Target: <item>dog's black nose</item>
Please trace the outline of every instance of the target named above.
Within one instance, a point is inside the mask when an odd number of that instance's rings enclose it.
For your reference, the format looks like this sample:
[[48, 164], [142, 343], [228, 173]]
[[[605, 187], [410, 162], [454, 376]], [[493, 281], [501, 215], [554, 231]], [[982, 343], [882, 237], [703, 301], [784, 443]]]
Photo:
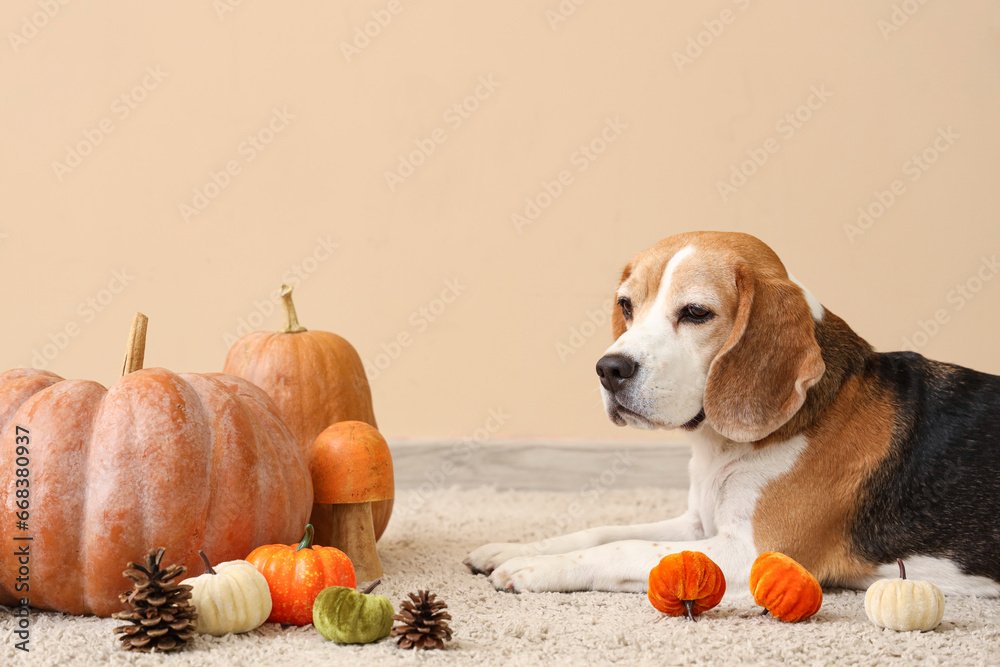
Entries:
[[619, 354], [609, 354], [601, 358], [596, 365], [596, 369], [603, 387], [608, 390], [614, 392], [618, 391], [626, 380], [634, 376], [639, 364], [627, 356]]

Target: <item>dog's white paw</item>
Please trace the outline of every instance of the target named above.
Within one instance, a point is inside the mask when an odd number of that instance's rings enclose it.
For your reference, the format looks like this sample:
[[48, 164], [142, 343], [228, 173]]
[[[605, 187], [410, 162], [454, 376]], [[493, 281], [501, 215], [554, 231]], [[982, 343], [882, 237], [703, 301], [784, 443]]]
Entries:
[[492, 543], [483, 546], [471, 552], [463, 562], [474, 572], [478, 573], [489, 574], [502, 564], [512, 559], [539, 553], [530, 544], [512, 543]]
[[517, 592], [540, 592], [580, 590], [572, 581], [571, 564], [565, 555], [545, 555], [540, 556], [515, 557], [495, 568], [489, 578], [495, 589]]

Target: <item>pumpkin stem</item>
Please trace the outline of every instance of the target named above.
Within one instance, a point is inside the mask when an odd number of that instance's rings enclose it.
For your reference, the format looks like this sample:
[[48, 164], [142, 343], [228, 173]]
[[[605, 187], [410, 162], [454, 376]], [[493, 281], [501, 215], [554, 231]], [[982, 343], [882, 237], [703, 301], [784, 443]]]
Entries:
[[369, 585], [363, 592], [363, 594], [370, 594], [381, 582], [381, 578], [378, 578]]
[[218, 573], [213, 569], [210, 563], [209, 559], [205, 553], [201, 550], [197, 551], [204, 562], [206, 570], [206, 573], [214, 575]]
[[143, 368], [146, 333], [148, 319], [144, 314], [137, 312], [134, 317], [130, 330], [127, 344], [127, 348], [121, 375], [123, 376]]
[[906, 579], [906, 575], [904, 566], [903, 561], [901, 558], [897, 558], [897, 562], [899, 567], [900, 573], [900, 578], [904, 580]]
[[314, 528], [311, 523], [306, 525], [304, 536], [295, 551], [301, 550], [305, 548], [311, 548], [312, 542], [314, 535]]
[[293, 288], [285, 284], [282, 284], [280, 293], [283, 301], [285, 316], [285, 326], [280, 333], [294, 333], [306, 331], [307, 329], [299, 324], [294, 304], [291, 296]]
[[694, 616], [693, 611], [694, 600], [683, 600], [682, 602], [686, 610], [686, 614], [690, 620], [696, 622], [697, 618]]

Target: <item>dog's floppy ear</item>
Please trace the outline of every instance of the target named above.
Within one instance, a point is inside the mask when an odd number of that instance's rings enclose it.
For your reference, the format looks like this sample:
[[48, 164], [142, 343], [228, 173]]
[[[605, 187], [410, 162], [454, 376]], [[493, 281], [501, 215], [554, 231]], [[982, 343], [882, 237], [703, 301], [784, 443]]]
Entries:
[[738, 442], [752, 442], [762, 439], [786, 423], [802, 407], [808, 389], [823, 376], [825, 367], [820, 348], [815, 338], [810, 309], [800, 288], [788, 279], [755, 275], [745, 264], [737, 267], [736, 280], [739, 303], [734, 327], [728, 339], [710, 365], [706, 386], [704, 408], [707, 421], [723, 436]]

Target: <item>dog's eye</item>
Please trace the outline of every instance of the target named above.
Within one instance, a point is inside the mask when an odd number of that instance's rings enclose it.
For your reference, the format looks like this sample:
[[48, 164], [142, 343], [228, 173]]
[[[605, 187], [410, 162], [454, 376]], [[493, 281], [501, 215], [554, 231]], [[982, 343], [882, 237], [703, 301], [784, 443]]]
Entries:
[[617, 304], [621, 309], [622, 315], [625, 320], [632, 320], [632, 304], [630, 300], [626, 297], [622, 297], [618, 299]]
[[682, 309], [680, 319], [696, 323], [702, 323], [711, 319], [715, 314], [705, 307], [695, 304], [689, 304]]

